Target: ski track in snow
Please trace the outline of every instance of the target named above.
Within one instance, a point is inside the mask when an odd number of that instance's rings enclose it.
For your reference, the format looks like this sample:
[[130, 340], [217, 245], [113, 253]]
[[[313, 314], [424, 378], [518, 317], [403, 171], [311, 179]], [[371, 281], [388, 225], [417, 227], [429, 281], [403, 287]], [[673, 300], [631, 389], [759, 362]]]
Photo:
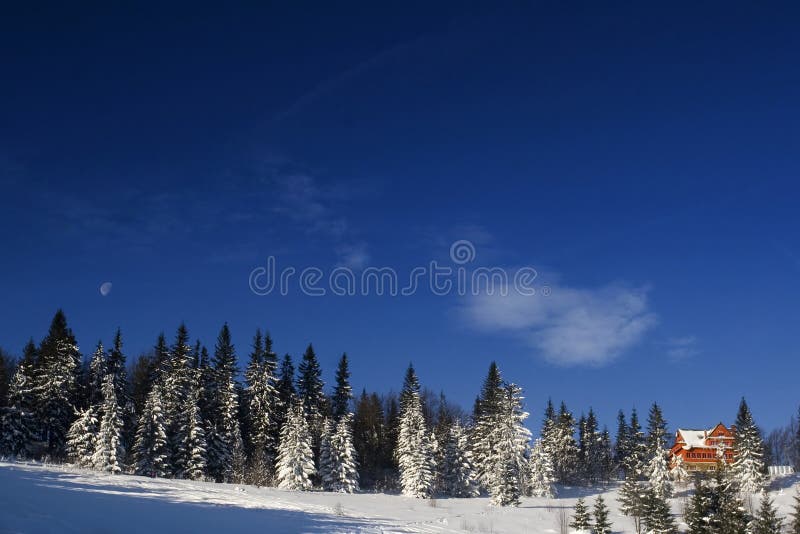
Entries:
[[[147, 533], [165, 531], [183, 533], [231, 533], [260, 531], [274, 533], [315, 532], [348, 533], [432, 533], [477, 532], [549, 534], [560, 532], [558, 525], [559, 509], [566, 508], [569, 514], [578, 497], [585, 496], [590, 507], [597, 494], [603, 493], [617, 532], [632, 532], [631, 520], [620, 515], [616, 501], [616, 488], [560, 488], [562, 499], [524, 498], [520, 508], [497, 508], [490, 505], [488, 498], [419, 500], [395, 495], [363, 493], [353, 495], [324, 492], [293, 492], [272, 488], [107, 474], [64, 466], [52, 466], [35, 463], [0, 462], [0, 533]], [[782, 517], [789, 513], [800, 480], [797, 476], [780, 480], [771, 493]], [[685, 491], [680, 492], [671, 502], [675, 514], [682, 509]], [[753, 504], [757, 509], [759, 502], [755, 496]]]

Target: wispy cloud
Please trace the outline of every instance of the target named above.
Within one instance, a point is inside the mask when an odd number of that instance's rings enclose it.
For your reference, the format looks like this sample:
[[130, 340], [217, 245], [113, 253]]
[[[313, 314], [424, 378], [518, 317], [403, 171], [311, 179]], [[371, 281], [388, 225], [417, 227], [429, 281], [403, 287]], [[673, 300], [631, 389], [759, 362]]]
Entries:
[[671, 361], [678, 361], [686, 359], [701, 353], [697, 346], [697, 339], [693, 336], [685, 336], [683, 337], [676, 337], [668, 339], [664, 344], [666, 348], [667, 355]]
[[511, 292], [504, 296], [496, 293], [465, 297], [459, 309], [469, 324], [485, 331], [511, 334], [533, 349], [538, 356], [553, 364], [563, 366], [586, 365], [600, 366], [610, 363], [642, 340], [647, 331], [657, 323], [657, 317], [648, 307], [647, 288], [634, 288], [621, 285], [609, 285], [598, 288], [575, 288], [560, 284], [548, 285], [549, 294], [545, 296], [541, 290], [531, 297]]

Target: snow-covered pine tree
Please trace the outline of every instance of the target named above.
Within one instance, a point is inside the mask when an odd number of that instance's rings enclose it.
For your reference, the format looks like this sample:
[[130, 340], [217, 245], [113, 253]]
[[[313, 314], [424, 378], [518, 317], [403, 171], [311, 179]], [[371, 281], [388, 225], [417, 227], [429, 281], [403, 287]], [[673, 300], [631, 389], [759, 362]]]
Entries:
[[766, 467], [764, 461], [764, 444], [759, 430], [754, 421], [746, 401], [742, 398], [736, 420], [734, 432], [734, 460], [732, 466], [732, 473], [740, 491], [752, 494], [762, 490], [766, 481]]
[[75, 416], [76, 396], [81, 357], [74, 335], [68, 325], [63, 310], [58, 310], [53, 318], [47, 335], [43, 340], [38, 351], [35, 385], [33, 391], [35, 410], [36, 427], [41, 430], [41, 436], [50, 455], [58, 457], [64, 453], [66, 442], [66, 435]]
[[666, 499], [672, 496], [672, 483], [670, 477], [667, 457], [669, 452], [666, 450], [667, 424], [657, 403], [653, 403], [648, 416], [647, 457], [647, 463], [644, 468], [644, 474], [647, 478], [650, 486], [658, 499]]
[[553, 498], [556, 494], [554, 483], [553, 464], [551, 457], [544, 447], [542, 439], [537, 439], [531, 449], [529, 461], [529, 474], [528, 478], [529, 482], [528, 494], [535, 497], [542, 497]]
[[123, 424], [120, 407], [117, 400], [114, 385], [114, 376], [109, 373], [106, 377], [102, 390], [103, 401], [101, 407], [101, 415], [96, 447], [93, 457], [93, 464], [96, 469], [116, 474], [122, 471], [125, 451], [122, 441], [122, 432]]
[[615, 467], [610, 434], [607, 428], [605, 426], [600, 434], [599, 453], [599, 459], [598, 459], [601, 476], [601, 480], [606, 481], [610, 481], [614, 475]]
[[234, 450], [238, 441], [242, 439], [238, 419], [238, 398], [236, 380], [237, 369], [235, 352], [227, 322], [220, 331], [215, 348], [213, 360], [214, 392], [212, 396], [210, 420], [208, 424], [207, 447], [207, 469], [209, 476], [219, 482], [231, 482], [234, 473], [233, 462]]
[[593, 511], [594, 523], [592, 529], [592, 534], [612, 534], [612, 525], [609, 516], [609, 511], [602, 496], [603, 495], [598, 495], [595, 501]]
[[207, 445], [206, 436], [201, 417], [199, 404], [201, 389], [197, 375], [196, 370], [191, 370], [194, 378], [190, 380], [188, 393], [181, 404], [181, 415], [176, 440], [179, 445], [173, 466], [174, 475], [180, 478], [195, 480], [202, 480], [206, 477], [207, 463]]
[[107, 374], [107, 355], [103, 346], [102, 342], [98, 341], [96, 349], [89, 363], [89, 370], [88, 389], [87, 396], [89, 405], [92, 406], [101, 404], [103, 400], [103, 386], [105, 378]]
[[[0, 420], [0, 456], [24, 457], [34, 438], [34, 425], [32, 409], [32, 395], [33, 373], [32, 368], [33, 362], [31, 357], [29, 364], [24, 358], [19, 364], [10, 381], [8, 396], [8, 406], [2, 409]], [[35, 351], [35, 347], [31, 342], [25, 351], [30, 350]]]
[[666, 499], [658, 495], [653, 487], [648, 487], [645, 491], [643, 499], [644, 509], [642, 520], [644, 531], [648, 534], [677, 534], [677, 527], [671, 513], [669, 505]]
[[596, 416], [592, 408], [590, 408], [587, 417], [583, 418], [581, 424], [579, 424], [579, 438], [580, 477], [588, 484], [594, 484], [601, 480], [605, 479], [608, 461], [607, 458], [608, 453], [603, 440], [603, 436], [599, 429]]
[[767, 494], [763, 494], [761, 500], [761, 505], [757, 516], [750, 522], [750, 530], [751, 534], [775, 534], [782, 532], [783, 520], [777, 516], [777, 512], [772, 501]]
[[124, 412], [128, 404], [126, 358], [122, 350], [122, 338], [121, 329], [118, 328], [114, 336], [112, 347], [108, 353], [107, 366], [108, 373], [112, 374], [115, 393], [119, 404]]
[[193, 382], [196, 378], [195, 371], [191, 363], [192, 357], [188, 331], [185, 325], [181, 324], [177, 330], [175, 342], [168, 351], [160, 336], [157, 350], [160, 354], [158, 358], [166, 358], [157, 380], [161, 387], [163, 412], [169, 447], [169, 476], [185, 478], [187, 466], [187, 451], [185, 427], [186, 409], [189, 397], [194, 387]]
[[164, 417], [161, 401], [161, 387], [155, 383], [146, 399], [139, 421], [133, 447], [133, 455], [136, 474], [154, 477], [166, 477], [169, 458], [168, 445]]
[[321, 378], [321, 369], [312, 345], [309, 344], [298, 367], [297, 392], [302, 403], [309, 422], [309, 428], [315, 448], [318, 444], [322, 429], [322, 424], [328, 410], [327, 405], [327, 399], [324, 393], [324, 384]]
[[645, 503], [643, 497], [645, 489], [632, 472], [626, 475], [625, 479], [619, 491], [618, 498], [622, 514], [632, 518], [636, 533], [641, 532], [641, 521], [645, 512]]
[[67, 440], [66, 449], [68, 457], [73, 463], [81, 467], [91, 468], [94, 467], [94, 456], [97, 449], [99, 426], [96, 407], [90, 406], [84, 410], [80, 411], [77, 418], [72, 424], [67, 434]]
[[592, 526], [591, 523], [591, 516], [583, 498], [579, 498], [575, 506], [569, 525], [573, 534], [590, 534]]
[[336, 385], [331, 400], [331, 415], [337, 423], [341, 418], [351, 412], [350, 407], [353, 397], [352, 388], [349, 382], [350, 375], [348, 359], [345, 352], [339, 361], [336, 373]]
[[280, 441], [281, 430], [286, 420], [293, 401], [296, 397], [295, 380], [295, 370], [290, 354], [285, 354], [282, 360], [276, 388], [278, 398], [278, 402], [275, 408], [275, 424], [273, 427], [273, 440], [277, 445]]
[[523, 424], [528, 415], [522, 408], [522, 389], [512, 383], [507, 383], [503, 389], [503, 395], [500, 414], [497, 427], [493, 429], [494, 441], [496, 448], [493, 455], [488, 461], [490, 468], [496, 475], [491, 477], [491, 484], [489, 491], [493, 504], [500, 506], [518, 506], [523, 490], [523, 472], [527, 469], [526, 451], [530, 438], [530, 431]]
[[630, 432], [625, 415], [623, 410], [619, 410], [617, 418], [617, 431], [614, 449], [614, 463], [617, 471], [624, 470], [627, 465], [627, 458], [630, 440]]
[[557, 481], [563, 484], [570, 483], [575, 480], [579, 448], [574, 438], [575, 430], [575, 420], [572, 414], [567, 408], [564, 402], [562, 402], [552, 430], [548, 435], [549, 445], [545, 444], [553, 460], [555, 477]]
[[684, 458], [679, 455], [674, 458], [675, 463], [670, 472], [671, 477], [675, 483], [682, 486], [688, 483], [689, 479], [689, 474], [685, 466]]
[[267, 364], [260, 329], [255, 336], [250, 361], [245, 372], [246, 387], [244, 400], [245, 402], [248, 425], [249, 459], [249, 478], [257, 485], [266, 485], [272, 477], [277, 444], [273, 440], [273, 426], [275, 422], [275, 407], [278, 401], [272, 365]]
[[311, 478], [315, 473], [313, 455], [311, 447], [311, 437], [303, 404], [298, 400], [292, 404], [282, 429], [277, 458], [276, 473], [279, 488], [293, 490], [309, 490], [312, 486]]
[[[498, 367], [495, 362], [491, 362], [488, 373], [483, 383], [480, 395], [476, 402], [473, 416], [474, 424], [471, 443], [472, 447], [472, 456], [476, 473], [476, 478], [480, 486], [487, 490], [492, 486], [494, 476], [498, 474], [491, 462], [495, 457], [497, 449], [496, 436], [494, 432], [498, 425], [503, 408], [503, 381]], [[403, 401], [401, 396], [401, 407]]]
[[329, 444], [330, 466], [328, 474], [330, 491], [353, 493], [359, 489], [359, 477], [357, 469], [356, 454], [353, 444], [352, 427], [353, 415], [348, 412], [340, 418], [330, 439]]
[[453, 497], [476, 497], [479, 493], [474, 476], [474, 472], [465, 429], [456, 420], [449, 428], [449, 434], [444, 449], [442, 469], [442, 488], [446, 495]]
[[419, 391], [419, 384], [412, 367], [409, 366], [401, 398], [401, 406], [398, 442], [395, 449], [395, 453], [400, 473], [400, 481], [402, 490], [404, 495], [420, 498], [426, 498], [432, 495], [435, 479], [434, 440], [427, 427], [424, 419]]
[[328, 491], [332, 491], [332, 473], [331, 442], [335, 430], [335, 426], [331, 418], [325, 418], [323, 425], [323, 430], [320, 439], [320, 448], [317, 472], [317, 476], [324, 490]]

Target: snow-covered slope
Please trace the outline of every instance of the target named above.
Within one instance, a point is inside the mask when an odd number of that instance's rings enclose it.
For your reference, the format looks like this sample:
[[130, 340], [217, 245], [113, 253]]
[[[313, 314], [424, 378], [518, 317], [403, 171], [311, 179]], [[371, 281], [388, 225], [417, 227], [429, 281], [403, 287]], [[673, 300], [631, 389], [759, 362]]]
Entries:
[[[612, 512], [611, 517], [617, 532], [632, 532], [632, 522], [618, 513], [616, 501], [616, 488], [598, 489], [561, 488], [562, 499], [525, 498], [519, 508], [494, 508], [487, 498], [422, 500], [383, 494], [339, 494], [320, 492], [293, 492], [268, 488], [114, 475], [41, 464], [0, 463], [0, 533], [149, 533], [162, 531], [195, 533], [282, 532], [439, 532], [558, 533], [561, 514], [570, 514], [578, 496], [585, 496], [589, 505], [593, 504], [594, 496], [602, 492]], [[786, 479], [783, 488], [772, 492], [782, 516], [789, 513], [797, 479]], [[685, 498], [679, 494], [672, 502], [675, 513], [680, 512]]]

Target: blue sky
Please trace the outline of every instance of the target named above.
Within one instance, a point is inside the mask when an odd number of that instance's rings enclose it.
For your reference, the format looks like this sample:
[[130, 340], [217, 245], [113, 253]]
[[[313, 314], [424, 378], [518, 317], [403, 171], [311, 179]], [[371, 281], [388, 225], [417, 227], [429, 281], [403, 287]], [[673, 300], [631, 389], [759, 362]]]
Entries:
[[[41, 338], [55, 309], [63, 307], [84, 351], [122, 327], [130, 357], [149, 349], [162, 329], [170, 336], [183, 320], [193, 335], [211, 346], [223, 321], [229, 321], [242, 360], [257, 326], [271, 331], [278, 352], [297, 356], [313, 341], [329, 382], [342, 351], [351, 356], [354, 386], [383, 391], [399, 388], [406, 365], [413, 360], [424, 384], [469, 408], [491, 359], [497, 360], [506, 378], [524, 386], [536, 427], [547, 398], [563, 399], [577, 412], [592, 406], [610, 426], [618, 408], [645, 410], [656, 399], [673, 426], [708, 426], [734, 418], [740, 396], [745, 395], [762, 427], [782, 425], [797, 408], [800, 243], [798, 239], [799, 11], [796, 5], [711, 3], [662, 6], [519, 3], [457, 5], [307, 5], [233, 9], [225, 13], [198, 6], [4, 8], [1, 25], [0, 238], [3, 245], [0, 318], [3, 348], [17, 354], [28, 337]], [[477, 254], [467, 267], [535, 268], [549, 296], [437, 296], [423, 290], [411, 296], [254, 295], [248, 285], [249, 274], [273, 255], [281, 268], [390, 267], [402, 274], [435, 260], [446, 264], [454, 241], [470, 240]], [[114, 285], [103, 298], [97, 288], [107, 280]]]

